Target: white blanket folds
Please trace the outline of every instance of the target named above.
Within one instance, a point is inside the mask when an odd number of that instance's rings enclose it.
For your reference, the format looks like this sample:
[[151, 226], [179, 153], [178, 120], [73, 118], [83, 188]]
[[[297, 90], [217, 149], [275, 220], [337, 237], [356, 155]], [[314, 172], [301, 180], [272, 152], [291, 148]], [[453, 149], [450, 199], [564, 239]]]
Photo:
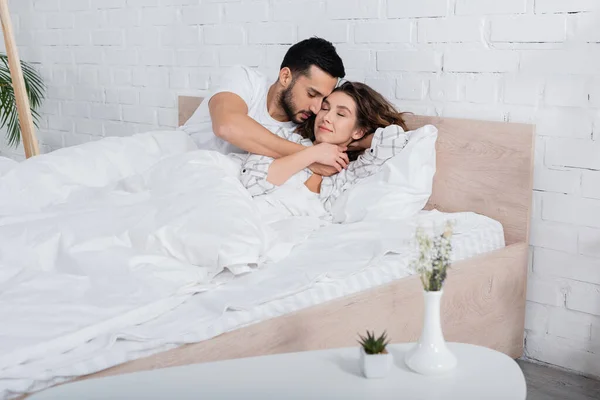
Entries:
[[[407, 154], [381, 173], [383, 178], [366, 183], [345, 200], [345, 219], [357, 220], [356, 214], [373, 216], [374, 222], [365, 221], [358, 225], [337, 225], [303, 211], [303, 199], [285, 199], [285, 191], [255, 202], [239, 181], [239, 164], [235, 158], [197, 149], [185, 132], [167, 131], [103, 140], [61, 150], [11, 165], [0, 173], [0, 347], [0, 398], [35, 389], [61, 380], [61, 370], [72, 376], [73, 361], [90, 356], [93, 351], [105, 351], [119, 338], [145, 337], [161, 345], [185, 334], [185, 321], [179, 318], [171, 324], [151, 324], [201, 291], [204, 320], [220, 316], [227, 309], [246, 309], [307, 287], [320, 278], [334, 279], [363, 270], [389, 253], [404, 252], [414, 227], [398, 231], [393, 224], [374, 221], [389, 214], [376, 215], [371, 197], [367, 213], [358, 202], [368, 184], [385, 188], [388, 206], [395, 187], [406, 188], [406, 177], [398, 172], [398, 166], [416, 158]], [[417, 161], [429, 167], [421, 172], [431, 179], [435, 168], [435, 152], [424, 151]], [[415, 190], [413, 203], [425, 202], [432, 182], [427, 181]], [[436, 131], [424, 131], [421, 142], [431, 147], [435, 144]], [[415, 207], [414, 211], [402, 213], [401, 218], [409, 218], [421, 208]]]
[[[169, 310], [184, 301], [185, 296], [217, 286], [213, 278], [228, 267], [235, 272], [245, 272], [258, 265], [284, 258], [294, 245], [323, 223], [309, 218], [291, 227], [264, 224], [257, 207], [238, 179], [238, 164], [228, 157], [215, 152], [197, 150], [187, 135], [181, 132], [154, 132], [126, 138], [108, 139], [47, 154], [13, 165], [0, 179], [0, 329], [0, 379], [3, 369], [41, 358], [48, 352], [66, 352], [105, 332], [143, 322]], [[287, 235], [278, 235], [284, 229]]]

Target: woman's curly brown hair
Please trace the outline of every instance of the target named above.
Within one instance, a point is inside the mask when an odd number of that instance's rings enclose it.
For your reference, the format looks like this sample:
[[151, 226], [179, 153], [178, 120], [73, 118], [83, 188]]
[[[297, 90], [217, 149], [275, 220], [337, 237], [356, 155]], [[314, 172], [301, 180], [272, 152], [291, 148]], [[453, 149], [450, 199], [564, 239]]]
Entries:
[[[394, 124], [400, 126], [405, 130], [407, 130], [403, 116], [404, 114], [397, 111], [394, 106], [379, 93], [367, 85], [359, 82], [354, 82], [346, 81], [332, 92], [343, 92], [350, 96], [354, 101], [356, 106], [356, 128], [366, 131], [365, 135], [374, 133], [377, 128], [384, 127]], [[315, 138], [314, 125], [316, 116], [313, 115], [297, 127], [297, 132], [305, 138], [307, 138], [314, 142]], [[357, 151], [348, 151], [348, 156], [351, 161], [355, 160], [364, 150]]]

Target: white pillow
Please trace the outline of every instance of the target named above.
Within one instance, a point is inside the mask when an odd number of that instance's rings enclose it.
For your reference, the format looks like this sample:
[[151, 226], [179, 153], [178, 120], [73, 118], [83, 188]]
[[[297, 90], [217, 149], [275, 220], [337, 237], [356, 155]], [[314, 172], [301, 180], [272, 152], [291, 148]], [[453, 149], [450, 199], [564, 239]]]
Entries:
[[423, 209], [431, 195], [434, 175], [436, 170], [436, 154], [435, 147], [438, 130], [434, 125], [426, 125], [416, 130], [408, 132], [409, 137], [408, 144], [401, 152], [385, 162], [380, 171], [373, 175], [359, 182], [354, 186], [343, 193], [332, 206], [331, 213], [335, 223], [349, 223], [361, 221], [367, 219], [403, 219], [413, 216]]

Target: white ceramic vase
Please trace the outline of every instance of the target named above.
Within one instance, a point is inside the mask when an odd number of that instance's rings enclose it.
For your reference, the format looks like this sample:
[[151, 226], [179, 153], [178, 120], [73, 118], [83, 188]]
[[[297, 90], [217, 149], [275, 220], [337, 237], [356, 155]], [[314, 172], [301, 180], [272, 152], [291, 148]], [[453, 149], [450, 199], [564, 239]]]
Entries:
[[405, 363], [409, 368], [418, 373], [425, 375], [434, 375], [444, 373], [456, 367], [457, 360], [453, 353], [449, 350], [444, 339], [441, 325], [440, 310], [441, 300], [443, 293], [443, 291], [424, 291], [424, 313], [422, 333], [417, 343], [405, 356]]
[[388, 373], [390, 369], [392, 362], [392, 358], [391, 354], [387, 353], [381, 354], [367, 354], [361, 346], [360, 351], [360, 361], [363, 373], [365, 377], [370, 378], [381, 378], [385, 377]]

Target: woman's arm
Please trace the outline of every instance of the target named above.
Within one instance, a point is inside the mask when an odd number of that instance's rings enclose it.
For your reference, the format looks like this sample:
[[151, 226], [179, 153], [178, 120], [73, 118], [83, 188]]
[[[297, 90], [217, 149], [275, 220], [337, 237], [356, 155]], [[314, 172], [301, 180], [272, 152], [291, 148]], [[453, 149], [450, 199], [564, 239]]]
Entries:
[[359, 156], [357, 160], [353, 161], [345, 171], [331, 177], [324, 177], [320, 187], [320, 198], [323, 202], [325, 209], [329, 211], [336, 200], [345, 191], [361, 180], [379, 171], [384, 163], [395, 155], [399, 154], [408, 143], [409, 133], [405, 132], [399, 125], [391, 125], [385, 128], [378, 128], [375, 133], [367, 136], [360, 141], [359, 145], [363, 146], [369, 143], [369, 149]]
[[305, 186], [312, 192], [316, 193], [320, 193], [321, 189], [321, 185], [323, 180], [323, 176], [316, 174], [312, 174], [305, 183]]
[[322, 143], [309, 147], [299, 152], [276, 159], [270, 165], [268, 170], [267, 181], [275, 185], [281, 185], [287, 181], [292, 176], [312, 164], [317, 163], [334, 166], [338, 172], [347, 166], [349, 161], [344, 148], [339, 146], [326, 143]]

